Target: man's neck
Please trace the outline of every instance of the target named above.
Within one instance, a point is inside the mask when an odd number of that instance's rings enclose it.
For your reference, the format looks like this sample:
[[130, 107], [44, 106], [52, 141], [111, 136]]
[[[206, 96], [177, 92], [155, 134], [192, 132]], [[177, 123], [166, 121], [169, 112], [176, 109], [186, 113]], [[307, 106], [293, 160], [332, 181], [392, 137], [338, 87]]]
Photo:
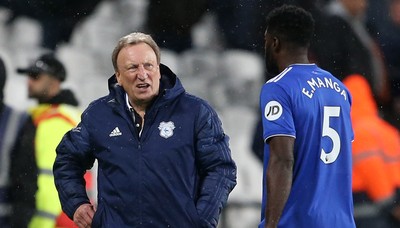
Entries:
[[309, 64], [310, 62], [308, 58], [308, 53], [306, 49], [302, 48], [301, 49], [291, 50], [286, 51], [282, 57], [280, 62], [279, 63], [278, 62], [280, 71], [282, 71], [287, 67], [290, 65], [295, 64]]
[[134, 110], [143, 118], [149, 105], [150, 104], [138, 104], [134, 103], [129, 100], [129, 103]]

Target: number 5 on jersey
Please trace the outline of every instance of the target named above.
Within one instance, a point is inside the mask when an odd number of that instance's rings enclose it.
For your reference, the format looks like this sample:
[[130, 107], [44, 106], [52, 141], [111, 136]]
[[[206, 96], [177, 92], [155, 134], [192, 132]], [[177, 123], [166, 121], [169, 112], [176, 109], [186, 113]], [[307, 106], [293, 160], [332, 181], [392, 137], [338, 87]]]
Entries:
[[341, 141], [338, 132], [330, 126], [330, 118], [339, 117], [340, 113], [340, 107], [336, 106], [330, 107], [332, 106], [324, 106], [323, 119], [323, 124], [322, 137], [328, 136], [332, 141], [333, 145], [331, 152], [326, 152], [322, 147], [320, 158], [325, 164], [329, 164], [335, 162], [340, 152], [341, 145]]

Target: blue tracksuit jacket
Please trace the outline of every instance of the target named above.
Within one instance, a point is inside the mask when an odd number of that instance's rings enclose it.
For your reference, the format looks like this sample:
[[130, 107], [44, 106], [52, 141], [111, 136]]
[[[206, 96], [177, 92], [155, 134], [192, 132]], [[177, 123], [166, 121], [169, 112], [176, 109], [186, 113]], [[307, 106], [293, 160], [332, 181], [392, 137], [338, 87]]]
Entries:
[[116, 82], [115, 75], [109, 79], [109, 95], [92, 102], [84, 112], [80, 124], [65, 135], [57, 149], [57, 156], [54, 166], [55, 183], [58, 190], [63, 209], [70, 218], [76, 210], [81, 204], [88, 202], [83, 176], [85, 170], [90, 169], [97, 158], [98, 164], [98, 207], [93, 220], [92, 227], [172, 227], [180, 228], [209, 227], [217, 227], [219, 214], [236, 182], [236, 167], [231, 155], [228, 143], [229, 138], [224, 133], [219, 119], [215, 111], [203, 100], [187, 93], [174, 73], [167, 66], [161, 65], [160, 95], [146, 113], [143, 131], [139, 139], [125, 101], [125, 92]]

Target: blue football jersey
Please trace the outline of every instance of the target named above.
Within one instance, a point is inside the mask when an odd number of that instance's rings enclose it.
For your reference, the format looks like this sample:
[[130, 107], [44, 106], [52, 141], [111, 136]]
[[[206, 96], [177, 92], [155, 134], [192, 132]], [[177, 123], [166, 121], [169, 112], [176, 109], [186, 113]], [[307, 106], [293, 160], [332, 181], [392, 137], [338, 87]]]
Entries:
[[[288, 67], [277, 76], [265, 83], [262, 89], [260, 97], [260, 104], [263, 122], [263, 139], [267, 142], [269, 138], [276, 136], [287, 136], [295, 138], [294, 153], [293, 181], [290, 194], [279, 223], [279, 227], [313, 228], [311, 227], [338, 228], [355, 227], [353, 216], [352, 183], [352, 161], [351, 144], [354, 137], [350, 116], [351, 98], [349, 91], [339, 80], [326, 71], [313, 64], [293, 64]], [[264, 184], [262, 206], [262, 220], [259, 226], [263, 228], [266, 203], [268, 198], [266, 194], [266, 175], [269, 156], [269, 146], [266, 142], [264, 151]]]

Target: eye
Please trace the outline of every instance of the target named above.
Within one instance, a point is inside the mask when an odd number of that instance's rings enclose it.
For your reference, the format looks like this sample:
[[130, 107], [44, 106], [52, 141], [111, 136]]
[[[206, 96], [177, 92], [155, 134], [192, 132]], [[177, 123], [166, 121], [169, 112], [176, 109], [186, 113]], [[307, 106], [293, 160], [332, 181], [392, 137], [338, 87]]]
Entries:
[[154, 65], [150, 63], [144, 63], [143, 65], [146, 70], [151, 71], [154, 69]]
[[138, 65], [131, 65], [128, 69], [130, 70], [128, 71], [136, 72], [138, 69]]

